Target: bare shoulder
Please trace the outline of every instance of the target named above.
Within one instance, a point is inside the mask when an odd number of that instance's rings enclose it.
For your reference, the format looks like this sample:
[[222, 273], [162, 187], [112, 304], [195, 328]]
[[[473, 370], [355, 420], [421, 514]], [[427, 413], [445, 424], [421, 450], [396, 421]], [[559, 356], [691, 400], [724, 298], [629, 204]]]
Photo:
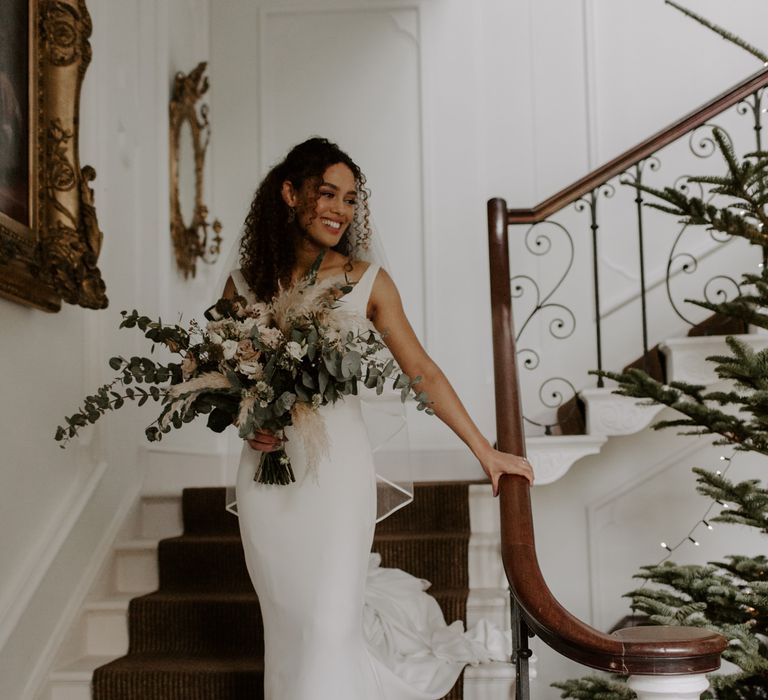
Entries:
[[380, 267], [374, 283], [374, 291], [379, 291], [383, 293], [391, 294], [393, 293], [399, 295], [396, 285], [392, 278], [385, 268]]
[[369, 309], [372, 316], [378, 314], [381, 310], [402, 308], [402, 303], [400, 295], [396, 285], [389, 273], [383, 268], [379, 268], [371, 290]]

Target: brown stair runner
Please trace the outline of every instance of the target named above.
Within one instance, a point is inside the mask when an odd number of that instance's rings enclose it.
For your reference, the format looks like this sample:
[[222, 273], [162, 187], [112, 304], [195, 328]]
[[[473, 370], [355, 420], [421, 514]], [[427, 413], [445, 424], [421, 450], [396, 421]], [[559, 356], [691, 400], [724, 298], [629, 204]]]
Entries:
[[[132, 600], [128, 608], [129, 654], [95, 670], [92, 683], [92, 700], [258, 700], [263, 698], [263, 634], [259, 605], [245, 566], [237, 519], [224, 510], [224, 489], [218, 488], [184, 489], [182, 500], [184, 535], [162, 540], [158, 546], [159, 590]], [[466, 483], [416, 484], [415, 501], [378, 525], [372, 549], [382, 555], [382, 566], [399, 568], [433, 583], [430, 591], [442, 608], [448, 622], [467, 618], [469, 521], [468, 487]], [[462, 700], [462, 679], [444, 700]]]

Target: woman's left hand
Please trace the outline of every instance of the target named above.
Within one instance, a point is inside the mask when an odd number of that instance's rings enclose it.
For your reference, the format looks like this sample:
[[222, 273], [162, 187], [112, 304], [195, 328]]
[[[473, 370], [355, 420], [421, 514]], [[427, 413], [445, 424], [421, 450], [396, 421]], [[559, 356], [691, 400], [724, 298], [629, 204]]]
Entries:
[[520, 475], [526, 478], [532, 486], [534, 479], [533, 468], [526, 458], [508, 453], [503, 452], [490, 448], [489, 452], [480, 458], [481, 464], [491, 481], [494, 496], [498, 496], [499, 486], [499, 479], [504, 474], [509, 474]]

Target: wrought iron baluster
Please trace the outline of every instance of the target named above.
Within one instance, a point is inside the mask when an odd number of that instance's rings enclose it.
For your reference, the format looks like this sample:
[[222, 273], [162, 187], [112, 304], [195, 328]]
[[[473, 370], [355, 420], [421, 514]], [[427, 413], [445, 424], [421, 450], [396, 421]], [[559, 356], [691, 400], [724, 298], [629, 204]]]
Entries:
[[[599, 287], [599, 275], [597, 234], [599, 229], [599, 225], [597, 219], [597, 196], [595, 190], [590, 194], [591, 214], [592, 247], [593, 259], [594, 297], [595, 311], [596, 333], [597, 370], [602, 372], [602, 342]], [[598, 388], [602, 388], [604, 384], [603, 376], [598, 376], [597, 384]]]
[[[601, 372], [603, 368], [602, 357], [602, 342], [599, 281], [598, 248], [598, 233], [599, 229], [598, 216], [598, 194], [602, 192], [607, 197], [613, 196], [614, 190], [612, 185], [605, 183], [590, 192], [588, 198], [577, 201], [575, 206], [578, 211], [583, 211], [587, 206], [590, 211], [590, 227], [592, 235], [592, 249], [593, 279], [596, 339], [597, 370]], [[597, 384], [598, 389], [604, 387], [603, 377], [598, 375]]]
[[516, 670], [515, 691], [515, 700], [529, 700], [530, 694], [529, 663], [532, 652], [528, 645], [528, 638], [531, 636], [519, 605], [510, 587], [512, 649], [512, 661], [515, 665]]
[[643, 172], [646, 162], [651, 170], [659, 170], [660, 162], [654, 155], [646, 159], [638, 162], [634, 167], [634, 174], [626, 173], [626, 179], [622, 179], [622, 184], [627, 184], [635, 188], [635, 197], [639, 254], [640, 292], [642, 341], [643, 347], [643, 369], [649, 372], [649, 351], [647, 305], [647, 292], [644, 247], [644, 223], [643, 219], [644, 207], [644, 201], [642, 187]]

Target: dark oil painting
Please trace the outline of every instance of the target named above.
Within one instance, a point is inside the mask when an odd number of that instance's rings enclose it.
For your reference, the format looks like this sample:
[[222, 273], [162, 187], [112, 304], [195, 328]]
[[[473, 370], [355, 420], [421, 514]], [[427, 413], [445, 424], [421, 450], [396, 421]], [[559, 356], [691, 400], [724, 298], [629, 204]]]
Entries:
[[26, 226], [30, 226], [29, 117], [29, 12], [30, 0], [0, 0], [0, 212]]

